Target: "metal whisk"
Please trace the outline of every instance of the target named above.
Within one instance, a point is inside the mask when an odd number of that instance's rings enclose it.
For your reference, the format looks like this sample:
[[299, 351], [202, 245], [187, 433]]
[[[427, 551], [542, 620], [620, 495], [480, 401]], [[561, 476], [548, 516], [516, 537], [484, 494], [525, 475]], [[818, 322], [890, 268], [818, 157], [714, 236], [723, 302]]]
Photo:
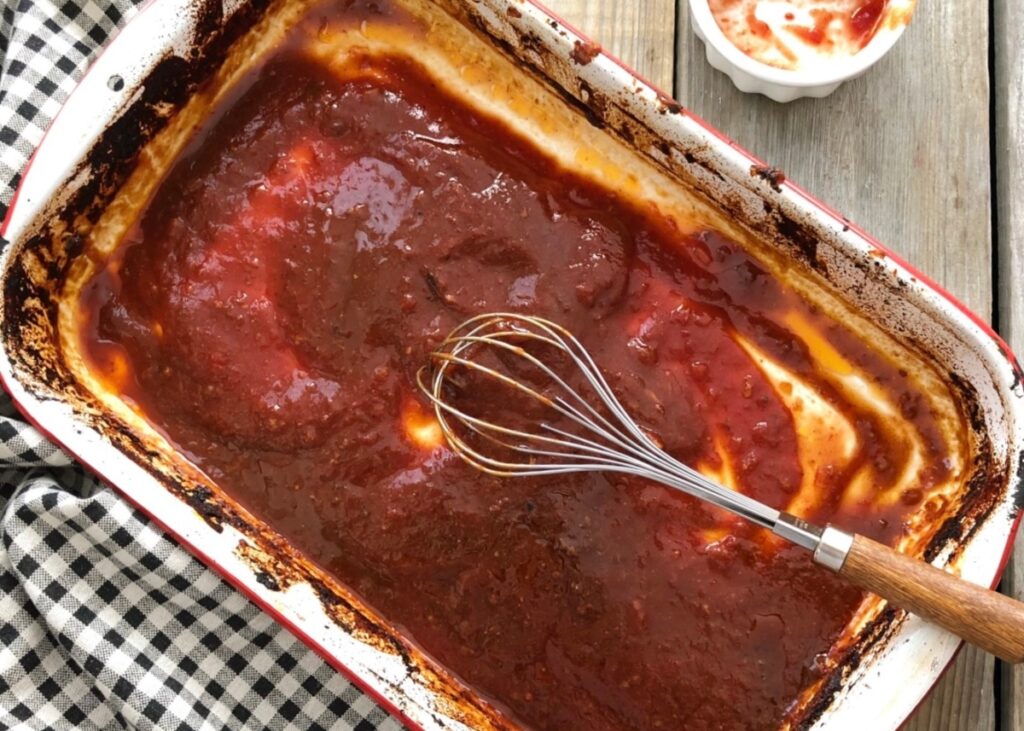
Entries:
[[[426, 383], [426, 369], [420, 371], [420, 387], [434, 404], [437, 420], [450, 446], [461, 458], [482, 471], [499, 476], [536, 476], [589, 471], [606, 471], [626, 473], [658, 481], [736, 513], [765, 527], [772, 528], [779, 522], [780, 512], [716, 483], [664, 452], [636, 423], [621, 404], [587, 351], [570, 332], [549, 320], [520, 314], [498, 313], [473, 317], [454, 330], [432, 356], [434, 366]], [[485, 420], [453, 405], [443, 394], [450, 376], [459, 366], [495, 380], [557, 413], [579, 428], [574, 432], [547, 421], [539, 421], [532, 432]], [[479, 361], [480, 348], [492, 348], [521, 360], [545, 375], [558, 392], [551, 396]], [[568, 356], [608, 414], [603, 414], [555, 370], [524, 347], [537, 344], [552, 347]], [[498, 454], [488, 454], [465, 440], [456, 424], [481, 437], [481, 445], [501, 448]], [[511, 460], [507, 453], [521, 455], [521, 461]]]
[[[489, 474], [511, 477], [539, 476], [598, 471], [625, 473], [659, 482], [716, 505], [768, 529], [784, 539], [813, 552], [814, 560], [851, 581], [1011, 662], [1024, 661], [1024, 604], [960, 579], [867, 538], [830, 526], [820, 527], [718, 484], [666, 453], [630, 416], [583, 345], [566, 329], [544, 318], [512, 313], [490, 313], [471, 318], [452, 331], [417, 376], [420, 388], [433, 404], [437, 420], [450, 448], [470, 465]], [[459, 378], [461, 372], [504, 387], [555, 417], [530, 420], [526, 427], [512, 425], [512, 416], [522, 417], [522, 412], [509, 407], [506, 419], [476, 415], [460, 403], [474, 400]], [[561, 373], [552, 363], [556, 358], [568, 365]], [[521, 368], [534, 374], [529, 383], [519, 372]], [[583, 389], [569, 385], [582, 376]], [[538, 374], [546, 386], [531, 385]], [[537, 352], [553, 353], [551, 359]]]

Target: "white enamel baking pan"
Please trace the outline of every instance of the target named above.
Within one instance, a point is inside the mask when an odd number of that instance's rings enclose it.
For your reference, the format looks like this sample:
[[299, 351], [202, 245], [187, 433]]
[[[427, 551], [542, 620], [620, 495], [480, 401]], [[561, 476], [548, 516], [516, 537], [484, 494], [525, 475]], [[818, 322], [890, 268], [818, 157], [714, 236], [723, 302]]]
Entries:
[[[152, 0], [101, 55], [61, 111], [29, 165], [1, 233], [9, 243], [0, 256], [4, 308], [0, 312], [0, 377], [25, 416], [326, 658], [413, 726], [425, 729], [507, 728], [513, 725], [407, 644], [390, 627], [196, 475], [169, 459], [111, 416], [75, 383], [56, 342], [54, 314], [62, 277], [82, 248], [83, 234], [131, 169], [141, 148], [217, 66], [226, 48], [262, 18], [270, 3], [264, 0]], [[937, 565], [952, 563], [965, 579], [994, 586], [1007, 559], [1019, 514], [1024, 432], [1024, 391], [1013, 355], [983, 322], [884, 247], [679, 106], [543, 8], [525, 0], [423, 0], [459, 17], [463, 25], [562, 97], [567, 105], [759, 234], [781, 255], [825, 284], [899, 340], [939, 363], [965, 407], [979, 445], [972, 481], [932, 539], [925, 555]], [[956, 638], [915, 618], [886, 609], [861, 631], [853, 650], [808, 705], [802, 726], [826, 729], [894, 729], [908, 717], [948, 665], [960, 644]]]

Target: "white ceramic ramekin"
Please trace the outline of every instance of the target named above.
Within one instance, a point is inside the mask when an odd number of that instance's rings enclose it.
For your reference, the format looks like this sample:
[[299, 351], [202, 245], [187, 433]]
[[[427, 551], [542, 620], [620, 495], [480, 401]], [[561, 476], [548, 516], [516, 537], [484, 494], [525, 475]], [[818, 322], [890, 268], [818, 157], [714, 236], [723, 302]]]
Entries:
[[779, 68], [757, 61], [739, 49], [725, 36], [711, 12], [708, 0], [688, 0], [694, 31], [705, 44], [707, 60], [712, 66], [728, 75], [738, 89], [748, 93], [760, 93], [778, 102], [788, 102], [801, 97], [823, 97], [829, 95], [845, 81], [861, 75], [890, 50], [902, 34], [912, 15], [916, 0], [889, 0], [876, 33], [862, 50], [839, 64], [831, 63], [825, 68], [790, 70]]

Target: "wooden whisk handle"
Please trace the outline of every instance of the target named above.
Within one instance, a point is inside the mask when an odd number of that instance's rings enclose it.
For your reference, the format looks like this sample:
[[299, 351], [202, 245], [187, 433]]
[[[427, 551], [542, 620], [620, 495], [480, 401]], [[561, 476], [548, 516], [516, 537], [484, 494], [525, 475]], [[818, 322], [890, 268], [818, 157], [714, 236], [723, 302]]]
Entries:
[[857, 534], [838, 573], [852, 583], [877, 595], [900, 607], [940, 626], [1007, 662], [1018, 663], [1024, 661], [1024, 603], [971, 583], [921, 561], [901, 554], [889, 547]]

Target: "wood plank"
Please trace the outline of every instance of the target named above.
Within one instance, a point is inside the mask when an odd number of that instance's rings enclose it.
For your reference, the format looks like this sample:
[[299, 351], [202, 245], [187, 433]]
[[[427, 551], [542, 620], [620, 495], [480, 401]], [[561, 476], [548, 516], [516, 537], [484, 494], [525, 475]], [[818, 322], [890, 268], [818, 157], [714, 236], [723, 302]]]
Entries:
[[[703, 46], [692, 33], [686, 0], [679, 0], [676, 93], [683, 104], [879, 238], [945, 286], [977, 312], [988, 317], [992, 306], [989, 131], [986, 2], [919, 3], [915, 18], [898, 46], [863, 77], [847, 83], [824, 100], [801, 100], [785, 106], [737, 91], [726, 76], [707, 65]], [[994, 729], [996, 720], [993, 658], [967, 647], [906, 728], [949, 731]], [[1002, 0], [1007, 8], [1020, 0]]]
[[[1018, 0], [995, 0], [993, 10], [995, 120], [995, 144], [998, 263], [998, 321], [1001, 332], [1018, 354], [1024, 351], [1024, 220], [1024, 71], [1024, 5]], [[1003, 665], [1001, 669], [1001, 695], [1000, 706], [1001, 728], [1007, 731], [1024, 731], [1024, 667]], [[1024, 600], [1024, 534], [1018, 536], [1015, 553], [1003, 581], [1002, 591]]]
[[676, 23], [675, 0], [644, 0], [640, 2], [623, 2], [619, 0], [545, 0], [545, 5], [595, 40], [655, 85], [668, 92], [672, 91], [674, 65], [673, 52]]

